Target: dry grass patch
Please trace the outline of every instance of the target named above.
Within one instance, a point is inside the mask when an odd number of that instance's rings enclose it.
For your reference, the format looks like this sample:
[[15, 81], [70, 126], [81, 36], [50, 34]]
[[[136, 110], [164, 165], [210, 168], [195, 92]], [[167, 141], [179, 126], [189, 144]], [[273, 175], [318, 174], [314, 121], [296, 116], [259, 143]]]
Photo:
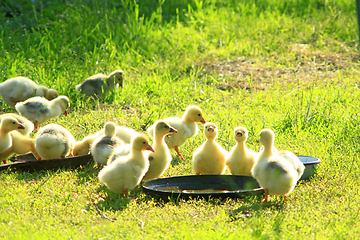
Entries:
[[240, 88], [251, 92], [251, 89], [264, 90], [268, 88], [268, 86], [273, 84], [275, 79], [285, 85], [288, 83], [300, 81], [303, 82], [310, 82], [316, 79], [323, 79], [336, 78], [340, 75], [348, 74], [349, 70], [359, 65], [359, 56], [354, 53], [321, 53], [307, 52], [305, 46], [294, 48], [291, 55], [280, 58], [271, 57], [267, 59], [252, 59], [244, 57], [238, 57], [232, 60], [218, 61], [213, 61], [208, 58], [204, 62], [196, 63], [195, 68], [202, 70], [202, 75], [210, 75], [219, 80], [216, 87], [222, 90], [231, 91]]

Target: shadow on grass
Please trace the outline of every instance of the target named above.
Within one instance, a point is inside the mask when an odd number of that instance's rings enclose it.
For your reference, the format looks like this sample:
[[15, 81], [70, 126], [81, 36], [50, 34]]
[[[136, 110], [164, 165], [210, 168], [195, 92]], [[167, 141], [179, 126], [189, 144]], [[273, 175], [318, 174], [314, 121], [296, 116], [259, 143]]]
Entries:
[[120, 16], [124, 16], [130, 12], [138, 11], [139, 16], [143, 16], [148, 19], [151, 19], [154, 13], [160, 13], [162, 22], [168, 23], [173, 20], [178, 16], [179, 21], [186, 22], [188, 18], [187, 15], [189, 5], [193, 9], [197, 9], [197, 4], [192, 0], [165, 1], [154, 4], [154, 0], [149, 0], [137, 1], [136, 5], [132, 0], [119, 1], [111, 0], [104, 1], [100, 4], [95, 4], [90, 0], [86, 0], [81, 2], [58, 0], [53, 2], [33, 1], [22, 0], [16, 1], [4, 0], [6, 1], [0, 3], [0, 12], [11, 24], [7, 23], [10, 27], [15, 28], [21, 26], [27, 26], [29, 29], [34, 28], [41, 27], [41, 21], [49, 22], [56, 21], [57, 17], [65, 12], [69, 8], [78, 10], [79, 12], [84, 11], [89, 11], [93, 13], [100, 12], [110, 11], [115, 8]]
[[17, 173], [15, 177], [18, 180], [28, 182], [39, 182], [43, 181], [43, 182], [47, 181], [53, 177], [61, 171], [62, 171], [62, 169], [54, 170], [49, 170], [31, 171], [13, 170], [9, 169], [9, 170], [4, 171], [4, 173]]
[[98, 111], [98, 110], [106, 108], [107, 105], [114, 107], [115, 106], [111, 105], [116, 103], [116, 93], [115, 89], [109, 89], [106, 95], [102, 98], [94, 96], [91, 96], [87, 97], [86, 95], [79, 93], [75, 93], [75, 97], [76, 101], [72, 101], [72, 105], [76, 108], [78, 112], [83, 114], [88, 112], [91, 111]]
[[76, 172], [77, 176], [77, 182], [80, 184], [85, 184], [85, 183], [90, 181], [93, 179], [97, 178], [98, 175], [101, 169], [102, 168], [98, 168], [94, 167], [94, 163], [92, 162], [85, 166], [78, 169], [77, 170]]
[[[87, 192], [89, 193], [89, 197], [91, 197], [92, 204], [90, 205], [96, 205], [96, 207], [102, 210], [117, 211], [121, 211], [125, 209], [131, 201], [135, 200], [136, 202], [140, 202], [143, 200], [141, 187], [139, 186], [129, 191], [129, 195], [128, 198], [123, 197], [122, 194], [114, 192], [108, 189], [105, 185], [101, 185], [101, 186], [97, 188], [95, 193], [93, 193]], [[95, 197], [99, 200], [96, 204], [94, 198], [92, 197]], [[102, 195], [101, 197], [99, 196]]]
[[[131, 200], [127, 198], [123, 198], [120, 194], [112, 192], [104, 186], [99, 187], [94, 193], [88, 189], [88, 182], [84, 186], [87, 193], [88, 205], [85, 207], [86, 211], [95, 211], [100, 217], [113, 222], [117, 220], [116, 218], [108, 217], [106, 212], [115, 212], [124, 210], [129, 204]], [[102, 193], [104, 193], [106, 197], [102, 197]]]
[[[96, 207], [104, 211], [121, 211], [125, 209], [127, 207], [131, 200], [131, 198], [128, 198], [122, 197], [122, 195], [118, 193], [112, 191], [107, 188], [106, 186], [102, 185], [96, 190], [96, 194], [93, 194], [97, 197], [99, 201], [95, 203], [95, 201], [91, 202], [96, 205]], [[99, 195], [103, 195], [103, 197], [98, 197]]]
[[244, 204], [240, 207], [230, 211], [229, 214], [230, 222], [251, 218], [255, 216], [256, 217], [262, 214], [263, 214], [264, 211], [268, 211], [270, 213], [273, 211], [279, 211], [283, 210], [286, 204], [286, 202], [282, 200], [276, 201], [276, 200], [268, 202], [269, 203], [263, 203], [262, 204], [261, 199], [259, 195], [254, 202], [254, 198], [245, 198], [244, 200]]

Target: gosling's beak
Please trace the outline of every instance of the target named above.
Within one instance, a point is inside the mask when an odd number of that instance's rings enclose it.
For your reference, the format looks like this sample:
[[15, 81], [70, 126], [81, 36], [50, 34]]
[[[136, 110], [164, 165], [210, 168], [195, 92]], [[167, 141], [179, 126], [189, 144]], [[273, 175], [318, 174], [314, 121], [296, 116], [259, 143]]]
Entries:
[[18, 129], [25, 129], [25, 126], [23, 124], [19, 123], [18, 124]]
[[209, 132], [214, 132], [214, 127], [213, 126], [209, 126], [208, 131]]
[[199, 121], [204, 124], [206, 123], [206, 122], [204, 118], [202, 117], [203, 118]]
[[170, 128], [169, 132], [177, 133], [178, 132], [175, 128], [171, 127]]
[[243, 134], [239, 131], [235, 134], [239, 137], [243, 136]]
[[146, 149], [146, 150], [150, 150], [151, 152], [155, 152], [154, 151], [150, 144], [149, 143]]
[[68, 115], [66, 110], [63, 114], [66, 116]]

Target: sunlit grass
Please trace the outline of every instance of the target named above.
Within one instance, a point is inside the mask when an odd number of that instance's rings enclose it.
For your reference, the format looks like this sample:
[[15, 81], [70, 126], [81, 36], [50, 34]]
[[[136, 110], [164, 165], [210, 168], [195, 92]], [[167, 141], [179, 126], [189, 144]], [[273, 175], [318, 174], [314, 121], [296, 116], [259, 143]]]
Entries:
[[[218, 140], [227, 150], [233, 146], [232, 131], [237, 126], [245, 126], [249, 131], [248, 147], [258, 151], [258, 134], [262, 128], [273, 128], [276, 134], [276, 146], [280, 149], [289, 149], [297, 154], [319, 157], [322, 161], [315, 176], [299, 184], [285, 203], [279, 198], [272, 197], [269, 204], [260, 205], [260, 199], [253, 198], [221, 201], [194, 200], [190, 201], [174, 200], [167, 202], [155, 200], [136, 189], [130, 192], [131, 200], [123, 199], [100, 184], [97, 178], [98, 170], [90, 166], [75, 170], [46, 171], [35, 173], [3, 171], [0, 176], [0, 237], [7, 239], [29, 239], [54, 238], [58, 239], [139, 238], [143, 239], [164, 238], [188, 239], [199, 238], [289, 239], [356, 238], [359, 234], [359, 162], [360, 144], [359, 87], [357, 47], [358, 35], [354, 1], [294, 1], [189, 1], [93, 1], [19, 1], [0, 2], [0, 57], [1, 81], [17, 76], [25, 76], [55, 89], [71, 98], [71, 110], [68, 117], [61, 116], [53, 121], [69, 129], [78, 140], [102, 128], [108, 120], [143, 131], [157, 119], [172, 116], [181, 117], [187, 105], [196, 104], [203, 108], [205, 120], [217, 123], [220, 130]], [[123, 88], [114, 89], [104, 100], [87, 100], [75, 91], [75, 86], [89, 76], [98, 73], [108, 73], [116, 69], [123, 69], [127, 76]], [[179, 148], [187, 160], [183, 162], [173, 153], [174, 160], [163, 176], [194, 175], [190, 161], [193, 152], [204, 140], [200, 123], [200, 133]], [[234, 69], [224, 67], [242, 59], [252, 62]], [[1, 102], [4, 112], [15, 111]]]

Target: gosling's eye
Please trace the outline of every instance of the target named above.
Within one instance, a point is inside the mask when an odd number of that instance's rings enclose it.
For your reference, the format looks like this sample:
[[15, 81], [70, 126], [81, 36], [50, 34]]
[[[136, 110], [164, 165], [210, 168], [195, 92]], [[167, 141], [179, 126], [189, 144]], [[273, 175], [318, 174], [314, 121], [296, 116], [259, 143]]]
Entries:
[[17, 123], [15, 122], [11, 122], [15, 125]]
[[199, 112], [198, 116], [200, 117], [201, 115]]
[[143, 142], [144, 146], [146, 143], [144, 140]]

